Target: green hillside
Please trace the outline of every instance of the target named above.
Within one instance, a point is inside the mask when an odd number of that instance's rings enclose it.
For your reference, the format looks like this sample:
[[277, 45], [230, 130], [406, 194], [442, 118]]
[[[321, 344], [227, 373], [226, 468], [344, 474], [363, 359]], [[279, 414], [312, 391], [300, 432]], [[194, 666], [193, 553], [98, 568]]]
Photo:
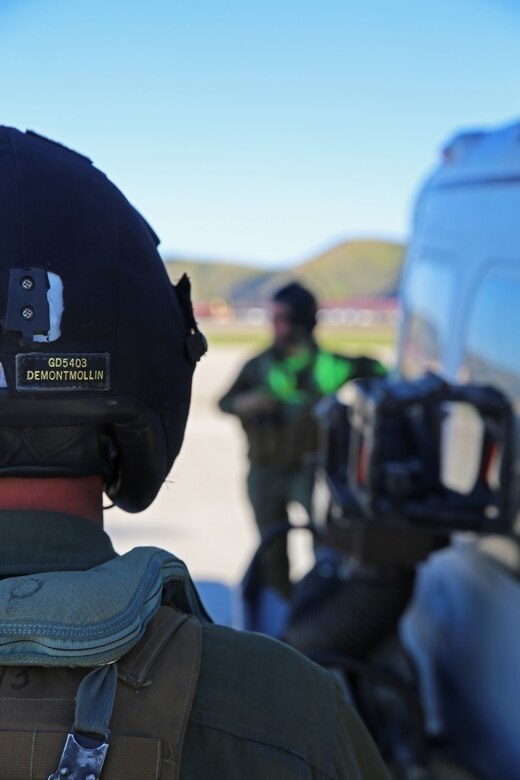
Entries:
[[173, 259], [165, 259], [169, 276], [174, 282], [185, 272], [190, 276], [195, 301], [206, 301], [223, 299], [232, 304], [246, 303], [259, 305], [269, 299], [275, 289], [291, 279], [297, 279], [311, 288], [321, 300], [335, 301], [355, 296], [375, 296], [393, 293], [397, 287], [404, 251], [403, 245], [396, 243], [370, 240], [345, 241], [316, 256], [283, 271], [267, 271], [258, 267], [232, 263]]
[[219, 299], [229, 300], [231, 292], [236, 285], [249, 280], [256, 279], [264, 275], [263, 269], [255, 267], [224, 262], [166, 259], [165, 264], [170, 279], [175, 283], [185, 272], [191, 279], [194, 300], [201, 301], [208, 301]]
[[404, 252], [404, 246], [396, 243], [373, 241], [353, 241], [342, 243], [301, 265], [295, 270], [302, 282], [309, 285], [321, 300], [340, 300], [351, 297], [362, 296], [377, 296], [392, 293], [397, 289]]

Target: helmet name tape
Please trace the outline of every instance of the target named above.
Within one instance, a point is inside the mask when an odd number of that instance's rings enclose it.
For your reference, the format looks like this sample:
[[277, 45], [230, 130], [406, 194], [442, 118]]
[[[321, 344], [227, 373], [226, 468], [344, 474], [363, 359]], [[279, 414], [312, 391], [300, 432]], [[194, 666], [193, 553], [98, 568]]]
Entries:
[[86, 390], [108, 390], [110, 386], [110, 353], [94, 353], [56, 354], [27, 353], [16, 355], [16, 390], [21, 391], [63, 391]]

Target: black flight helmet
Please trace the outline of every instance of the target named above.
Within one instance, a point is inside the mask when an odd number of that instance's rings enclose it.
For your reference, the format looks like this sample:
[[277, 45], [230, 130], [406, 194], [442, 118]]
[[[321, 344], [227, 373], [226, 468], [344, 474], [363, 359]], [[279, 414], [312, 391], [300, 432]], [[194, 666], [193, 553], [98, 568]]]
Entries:
[[142, 511], [154, 500], [180, 449], [188, 415], [194, 366], [206, 347], [194, 320], [187, 277], [173, 287], [157, 250], [158, 239], [144, 219], [117, 188], [87, 158], [33, 133], [0, 126], [0, 476], [103, 476], [107, 494], [115, 504], [130, 512]]

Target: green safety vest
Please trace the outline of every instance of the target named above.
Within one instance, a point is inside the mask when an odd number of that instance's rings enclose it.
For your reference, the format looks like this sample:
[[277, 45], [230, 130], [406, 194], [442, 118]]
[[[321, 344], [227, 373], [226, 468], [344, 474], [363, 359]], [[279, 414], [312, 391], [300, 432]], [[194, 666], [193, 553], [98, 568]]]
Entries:
[[[280, 400], [286, 403], [301, 403], [319, 396], [329, 395], [335, 392], [349, 380], [354, 374], [353, 362], [345, 357], [321, 350], [304, 349], [294, 355], [289, 356], [282, 360], [273, 362], [268, 372], [267, 383], [273, 394]], [[302, 374], [310, 370], [310, 381], [309, 386], [305, 388], [301, 387]]]

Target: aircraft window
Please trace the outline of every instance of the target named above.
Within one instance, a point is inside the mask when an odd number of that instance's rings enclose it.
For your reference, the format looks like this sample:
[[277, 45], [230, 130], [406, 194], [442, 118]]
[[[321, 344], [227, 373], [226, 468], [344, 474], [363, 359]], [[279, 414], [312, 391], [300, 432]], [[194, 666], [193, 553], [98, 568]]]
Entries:
[[454, 280], [452, 268], [443, 263], [435, 263], [423, 260], [418, 262], [412, 269], [405, 286], [404, 297], [405, 325], [401, 356], [401, 370], [404, 376], [411, 378], [421, 375], [427, 370], [439, 372], [442, 362], [442, 356], [448, 337], [448, 325], [453, 302]]
[[505, 391], [512, 399], [518, 412], [520, 409], [520, 357], [519, 346], [520, 324], [520, 277], [506, 272], [493, 271], [485, 277], [478, 290], [470, 317], [466, 340], [466, 347], [461, 376], [465, 381], [494, 385]]

